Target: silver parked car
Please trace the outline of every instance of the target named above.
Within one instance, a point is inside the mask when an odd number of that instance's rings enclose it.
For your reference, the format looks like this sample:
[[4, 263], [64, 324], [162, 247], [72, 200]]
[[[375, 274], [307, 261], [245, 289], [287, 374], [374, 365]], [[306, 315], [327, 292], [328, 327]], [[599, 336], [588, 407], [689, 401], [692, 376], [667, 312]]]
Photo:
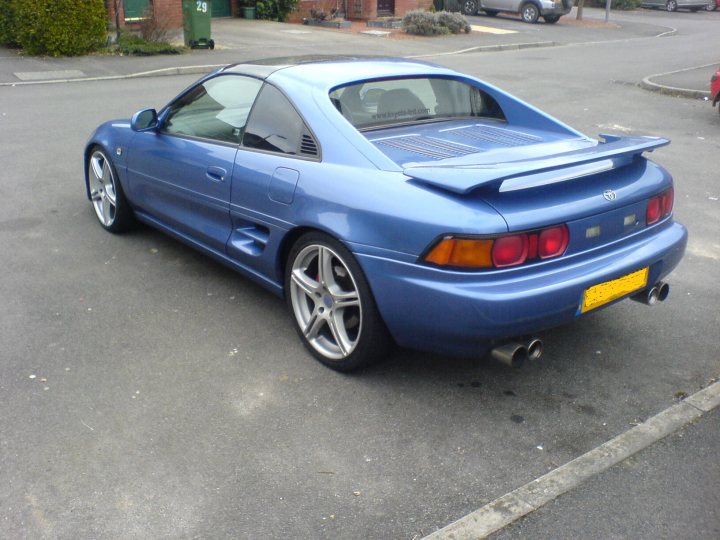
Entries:
[[708, 7], [708, 0], [642, 0], [641, 7], [654, 8], [664, 8], [669, 12], [673, 12], [679, 9], [686, 9], [695, 12]]
[[501, 12], [506, 12], [520, 14], [523, 21], [529, 23], [534, 23], [542, 16], [546, 23], [554, 24], [559, 20], [561, 16], [570, 12], [573, 5], [573, 0], [462, 0], [462, 12], [466, 15], [474, 15], [480, 10], [485, 12], [489, 16], [494, 16]]

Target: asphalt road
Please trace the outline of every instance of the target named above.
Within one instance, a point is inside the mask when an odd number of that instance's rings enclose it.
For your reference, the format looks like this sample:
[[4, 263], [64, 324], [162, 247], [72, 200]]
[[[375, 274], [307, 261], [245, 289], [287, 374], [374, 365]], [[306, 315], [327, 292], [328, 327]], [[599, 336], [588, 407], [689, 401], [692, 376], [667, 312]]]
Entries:
[[[677, 14], [672, 19], [679, 35], [497, 53], [473, 53], [437, 57], [432, 60], [473, 73], [512, 92], [587, 133], [639, 133], [668, 136], [674, 142], [653, 156], [676, 176], [676, 218], [689, 226], [690, 241], [684, 262], [670, 277], [670, 300], [653, 308], [626, 301], [568, 326], [543, 333], [547, 353], [541, 361], [513, 371], [485, 359], [468, 361], [401, 350], [368, 372], [346, 377], [322, 367], [306, 353], [292, 330], [283, 303], [260, 288], [180, 244], [146, 227], [125, 236], [111, 236], [99, 228], [82, 186], [82, 145], [93, 127], [107, 118], [124, 117], [145, 106], [160, 106], [195, 78], [175, 77], [0, 88], [0, 251], [3, 255], [0, 295], [4, 307], [0, 327], [0, 538], [418, 538], [591, 449], [696, 390], [720, 374], [717, 341], [720, 326], [718, 276], [720, 213], [717, 158], [720, 148], [718, 114], [707, 103], [649, 93], [634, 86], [642, 76], [716, 60], [716, 47], [698, 47], [698, 43], [717, 43], [715, 14]], [[695, 473], [684, 477], [688, 483], [718, 462], [714, 454], [693, 455]], [[698, 496], [717, 497], [718, 482], [709, 482]], [[650, 12], [640, 22], [665, 21], [669, 13]], [[657, 492], [658, 504], [672, 504], [672, 493]], [[702, 537], [702, 530], [688, 520], [688, 536]], [[588, 523], [587, 537], [604, 537]]]

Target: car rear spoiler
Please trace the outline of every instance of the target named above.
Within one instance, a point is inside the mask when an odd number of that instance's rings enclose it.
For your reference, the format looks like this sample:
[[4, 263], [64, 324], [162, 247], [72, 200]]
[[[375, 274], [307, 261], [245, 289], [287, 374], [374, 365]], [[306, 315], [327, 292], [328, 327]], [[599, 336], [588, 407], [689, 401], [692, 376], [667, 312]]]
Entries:
[[635, 156], [669, 144], [669, 140], [657, 137], [621, 137], [610, 135], [600, 135], [605, 141], [593, 146], [547, 157], [501, 163], [472, 164], [466, 162], [477, 158], [477, 154], [467, 156], [460, 162], [454, 159], [452, 164], [420, 165], [412, 166], [404, 169], [404, 174], [418, 182], [459, 194], [464, 194], [481, 187], [497, 187], [501, 191], [513, 191], [570, 180], [610, 170], [628, 164]]

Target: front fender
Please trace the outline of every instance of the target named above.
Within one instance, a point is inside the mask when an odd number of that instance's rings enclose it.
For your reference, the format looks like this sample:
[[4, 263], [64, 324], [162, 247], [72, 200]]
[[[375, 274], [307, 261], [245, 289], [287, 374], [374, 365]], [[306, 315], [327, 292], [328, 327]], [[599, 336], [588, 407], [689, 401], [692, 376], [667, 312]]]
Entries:
[[124, 191], [127, 193], [125, 182], [126, 182], [126, 161], [128, 149], [131, 141], [135, 134], [131, 129], [129, 121], [125, 120], [115, 120], [101, 124], [89, 137], [85, 145], [83, 157], [83, 163], [86, 193], [88, 200], [90, 197], [88, 179], [88, 163], [92, 149], [99, 146], [107, 153], [114, 166]]

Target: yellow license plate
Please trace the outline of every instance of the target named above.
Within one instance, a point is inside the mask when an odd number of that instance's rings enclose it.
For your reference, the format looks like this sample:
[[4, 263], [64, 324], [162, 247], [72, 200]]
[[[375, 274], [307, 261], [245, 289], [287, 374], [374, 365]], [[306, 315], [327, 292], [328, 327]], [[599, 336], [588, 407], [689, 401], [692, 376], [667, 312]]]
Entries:
[[581, 314], [613, 301], [635, 291], [646, 288], [649, 268], [645, 268], [619, 278], [593, 286], [585, 290], [581, 307]]

